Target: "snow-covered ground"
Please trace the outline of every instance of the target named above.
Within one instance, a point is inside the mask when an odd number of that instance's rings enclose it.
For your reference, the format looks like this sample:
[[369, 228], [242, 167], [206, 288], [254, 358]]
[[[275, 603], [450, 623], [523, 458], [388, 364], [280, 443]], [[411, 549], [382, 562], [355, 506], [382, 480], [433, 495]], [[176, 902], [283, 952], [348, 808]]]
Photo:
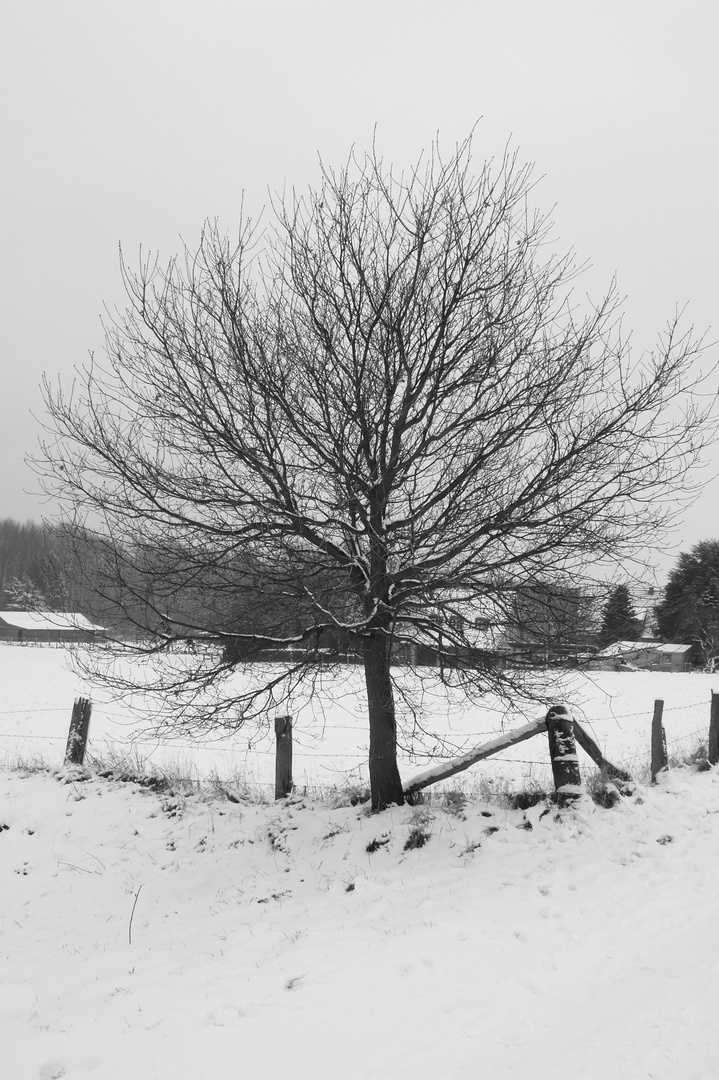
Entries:
[[[0, 1077], [10, 1080], [196, 1080], [207, 1077], [394, 1080], [399, 1076], [607, 1080], [715, 1080], [719, 1047], [715, 1019], [719, 974], [718, 886], [719, 772], [681, 769], [606, 810], [585, 799], [574, 811], [559, 813], [541, 803], [525, 812], [481, 801], [389, 809], [381, 814], [299, 796], [279, 804], [159, 791], [73, 770], [57, 773], [9, 770], [0, 776]], [[639, 755], [646, 749], [653, 699], [664, 697], [668, 739], [690, 743], [708, 727], [710, 677], [620, 674], [585, 686], [584, 713], [611, 757]], [[73, 696], [84, 688], [64, 669], [61, 650], [0, 648], [1, 734], [9, 757], [47, 751], [60, 763]], [[295, 727], [314, 755], [312, 778], [343, 779], [332, 753], [361, 756], [364, 739], [357, 673], [347, 673], [341, 713], [326, 702], [315, 723], [298, 709]], [[93, 738], [130, 737], [135, 723], [116, 706], [95, 706]], [[214, 766], [215, 757], [247, 754], [263, 784], [270, 750], [246, 749], [241, 748], [184, 749], [188, 761]], [[458, 712], [444, 719], [454, 745], [473, 740], [490, 717]], [[545, 750], [538, 738], [516, 748], [539, 761]], [[527, 766], [506, 760], [496, 766], [520, 772]]]
[[[370, 816], [361, 808], [336, 808], [302, 799], [271, 805], [181, 799], [121, 782], [0, 774], [0, 893], [0, 1061], [7, 1080], [197, 1080], [206, 1076], [321, 1079], [412, 1076], [612, 1080], [709, 1080], [717, 1075], [716, 999], [719, 988], [719, 924], [716, 918], [719, 773], [705, 773], [673, 772], [663, 787], [643, 790], [611, 811], [587, 803], [559, 818], [541, 804], [525, 813], [471, 803], [461, 813], [405, 807]], [[429, 837], [423, 847], [403, 850], [416, 830]]]

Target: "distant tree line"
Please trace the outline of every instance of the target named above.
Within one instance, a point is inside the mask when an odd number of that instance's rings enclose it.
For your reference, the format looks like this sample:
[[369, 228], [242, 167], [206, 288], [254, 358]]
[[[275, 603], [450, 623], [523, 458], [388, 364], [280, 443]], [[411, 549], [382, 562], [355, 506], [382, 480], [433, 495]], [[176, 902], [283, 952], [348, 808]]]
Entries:
[[[331, 603], [338, 586], [336, 576], [315, 565], [311, 559], [270, 567], [262, 556], [239, 550], [232, 561], [221, 567], [199, 560], [195, 572], [178, 586], [173, 570], [179, 564], [190, 566], [198, 554], [187, 549], [166, 552], [139, 537], [133, 545], [121, 548], [111, 537], [47, 522], [19, 521], [9, 518], [0, 519], [0, 610], [47, 611], [77, 611], [106, 626], [119, 635], [154, 634], [161, 640], [170, 625], [191, 640], [203, 635], [207, 626], [216, 628], [215, 636], [221, 638], [224, 631], [233, 659], [251, 659], [277, 637], [297, 632], [307, 619], [308, 590], [323, 603]], [[138, 582], [151, 576], [154, 586], [139, 598]], [[251, 636], [252, 648], [238, 639], [235, 635]]]
[[[120, 550], [110, 537], [66, 529], [64, 525], [0, 519], [0, 610], [78, 611], [123, 636], [155, 629], [158, 639], [185, 626], [187, 640], [196, 640], [209, 625], [224, 634], [227, 660], [249, 660], [272, 649], [277, 640], [299, 633], [307, 625], [313, 602], [322, 607], [336, 606], [343, 592], [341, 580], [310, 558], [268, 566], [260, 555], [238, 550], [232, 562], [219, 566], [206, 565], [203, 554], [197, 553], [196, 573], [178, 587], [171, 564], [191, 565], [193, 553], [187, 550], [168, 552], [138, 538], [133, 550]], [[643, 622], [636, 612], [628, 584], [591, 592], [569, 586], [551, 586], [539, 580], [514, 593], [511, 602], [473, 620], [478, 627], [503, 630], [506, 654], [520, 662], [544, 654], [550, 658], [642, 637]], [[719, 540], [705, 540], [680, 555], [655, 613], [657, 638], [694, 645], [694, 664], [713, 671], [719, 659]], [[331, 635], [320, 631], [305, 647], [335, 654], [352, 649], [337, 627]], [[345, 592], [345, 622], [349, 624], [358, 614]], [[151, 574], [155, 584], [150, 594], [145, 586]], [[448, 628], [461, 617], [449, 615]], [[141, 600], [138, 583], [146, 589]]]
[[[51, 523], [21, 522], [8, 518], [0, 520], [0, 609], [78, 611], [120, 636], [156, 634], [158, 640], [185, 630], [187, 641], [198, 641], [212, 626], [215, 639], [225, 637], [225, 656], [231, 662], [264, 657], [278, 647], [278, 641], [301, 633], [311, 617], [311, 605], [336, 608], [341, 596], [345, 605], [344, 623], [351, 624], [359, 615], [339, 578], [308, 555], [269, 565], [260, 553], [238, 549], [233, 559], [222, 565], [207, 564], [204, 552], [181, 549], [164, 550], [138, 536], [132, 548], [121, 548], [112, 538]], [[597, 640], [596, 628], [600, 597], [567, 584], [547, 583], [540, 576], [504, 600], [468, 616], [460, 602], [448, 605], [447, 632], [451, 637], [459, 621], [497, 632], [507, 657], [520, 664], [544, 658], [558, 659], [591, 647]], [[331, 633], [318, 627], [316, 636], [305, 641], [303, 648], [322, 654], [352, 653], [353, 643], [336, 626]], [[600, 636], [601, 644], [633, 636], [626, 621], [616, 620], [616, 589], [609, 599]], [[176, 566], [190, 567], [195, 559], [195, 571], [178, 584]]]
[[0, 519], [0, 603], [3, 610], [34, 609], [68, 610], [75, 599], [66, 570], [61, 531], [53, 526], [28, 521], [23, 523], [10, 518]]
[[28, 521], [20, 522], [12, 518], [0, 519], [0, 610], [45, 611], [67, 611], [78, 612], [119, 630], [123, 627], [118, 594], [102, 596], [98, 591], [98, 575], [102, 550], [91, 533], [72, 533], [62, 524]]

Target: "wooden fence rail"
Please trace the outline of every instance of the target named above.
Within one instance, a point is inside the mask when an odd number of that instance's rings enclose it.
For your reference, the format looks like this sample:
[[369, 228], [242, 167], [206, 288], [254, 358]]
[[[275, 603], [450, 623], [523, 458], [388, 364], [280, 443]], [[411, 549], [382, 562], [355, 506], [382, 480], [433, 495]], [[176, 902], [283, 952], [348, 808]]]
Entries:
[[502, 735], [472, 750], [449, 761], [430, 768], [418, 774], [404, 788], [405, 797], [413, 795], [424, 788], [448, 778], [509, 747], [533, 737], [546, 729], [546, 719], [540, 719]]
[[409, 800], [422, 789], [452, 776], [489, 757], [545, 731], [549, 733], [550, 757], [559, 804], [568, 805], [580, 796], [582, 790], [576, 747], [577, 742], [599, 768], [603, 769], [610, 780], [622, 783], [631, 781], [631, 775], [607, 760], [596, 743], [566, 707], [559, 705], [551, 708], [545, 717], [503, 734], [462, 755], [427, 769], [415, 776], [404, 788], [404, 794]]
[[595, 741], [578, 720], [573, 720], [574, 735], [577, 743], [591, 759], [607, 776], [611, 781], [631, 782], [632, 778], [629, 772], [616, 766], [606, 759]]

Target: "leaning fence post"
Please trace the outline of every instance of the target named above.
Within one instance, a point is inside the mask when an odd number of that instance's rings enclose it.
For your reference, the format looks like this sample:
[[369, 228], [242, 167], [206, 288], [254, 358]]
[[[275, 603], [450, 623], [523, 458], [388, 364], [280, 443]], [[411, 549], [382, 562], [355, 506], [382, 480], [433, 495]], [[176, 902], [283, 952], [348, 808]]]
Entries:
[[83, 765], [88, 735], [92, 704], [89, 699], [81, 697], [75, 700], [72, 713], [66, 749], [65, 760], [66, 764]]
[[617, 782], [617, 786], [632, 782], [632, 777], [630, 773], [614, 765], [606, 759], [595, 741], [578, 721], [573, 719], [573, 728], [576, 741], [600, 769], [605, 772], [609, 780]]
[[293, 788], [292, 769], [292, 716], [275, 717], [276, 751], [275, 788], [275, 800], [289, 796]]
[[575, 802], [583, 794], [571, 713], [564, 705], [552, 706], [547, 714], [546, 719], [549, 738], [549, 747], [554, 781], [558, 805], [565, 807]]
[[719, 694], [712, 691], [711, 696], [711, 703], [710, 722], [708, 740], [708, 759], [711, 765], [719, 763]]
[[654, 710], [652, 723], [651, 746], [651, 782], [656, 783], [658, 774], [668, 769], [668, 762], [665, 730], [662, 722], [663, 708], [663, 699], [656, 699], [654, 703]]

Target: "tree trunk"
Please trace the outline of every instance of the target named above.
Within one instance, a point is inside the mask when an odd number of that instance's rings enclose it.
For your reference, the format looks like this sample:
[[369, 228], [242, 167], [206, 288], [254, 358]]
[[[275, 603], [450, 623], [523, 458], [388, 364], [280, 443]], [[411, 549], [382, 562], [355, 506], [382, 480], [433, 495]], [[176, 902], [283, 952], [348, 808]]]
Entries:
[[377, 631], [364, 638], [364, 662], [368, 704], [370, 734], [369, 765], [372, 811], [379, 811], [394, 803], [400, 805], [404, 804], [404, 795], [396, 758], [396, 726], [393, 693], [390, 676], [389, 652], [385, 636]]

